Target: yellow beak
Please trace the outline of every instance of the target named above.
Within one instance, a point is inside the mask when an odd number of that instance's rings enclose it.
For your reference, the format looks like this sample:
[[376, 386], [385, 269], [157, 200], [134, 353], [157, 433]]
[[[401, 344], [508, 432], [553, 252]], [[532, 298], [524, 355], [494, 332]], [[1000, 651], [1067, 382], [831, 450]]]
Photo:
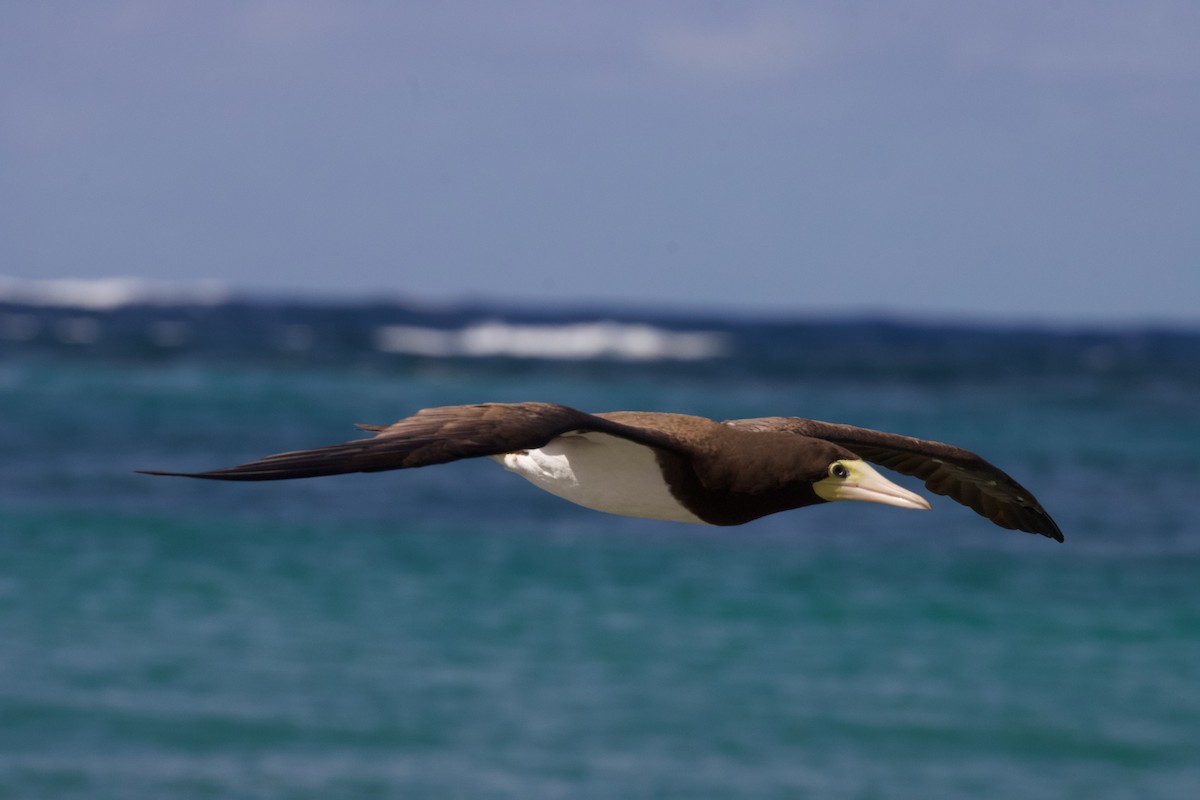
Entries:
[[925, 498], [888, 480], [863, 460], [845, 460], [840, 462], [850, 472], [846, 478], [827, 477], [814, 484], [814, 489], [818, 496], [828, 501], [855, 500], [873, 502], [911, 509], [930, 510], [931, 506]]

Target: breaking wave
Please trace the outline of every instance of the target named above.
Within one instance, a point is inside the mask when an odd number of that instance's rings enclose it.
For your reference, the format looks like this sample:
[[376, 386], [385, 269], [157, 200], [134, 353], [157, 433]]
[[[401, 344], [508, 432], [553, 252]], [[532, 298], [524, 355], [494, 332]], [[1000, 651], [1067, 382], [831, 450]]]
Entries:
[[31, 279], [0, 275], [0, 302], [36, 307], [74, 308], [95, 311], [108, 311], [134, 305], [216, 305], [229, 301], [230, 293], [223, 285], [215, 282], [179, 283], [127, 277], [112, 277], [93, 279], [59, 278], [53, 279]]
[[604, 321], [554, 325], [513, 324], [497, 321], [474, 323], [456, 330], [403, 325], [384, 325], [376, 329], [375, 346], [383, 352], [434, 357], [507, 357], [578, 360], [607, 359], [638, 361], [671, 360], [695, 361], [719, 356], [725, 353], [724, 337], [719, 333], [707, 331], [670, 331], [650, 325]]

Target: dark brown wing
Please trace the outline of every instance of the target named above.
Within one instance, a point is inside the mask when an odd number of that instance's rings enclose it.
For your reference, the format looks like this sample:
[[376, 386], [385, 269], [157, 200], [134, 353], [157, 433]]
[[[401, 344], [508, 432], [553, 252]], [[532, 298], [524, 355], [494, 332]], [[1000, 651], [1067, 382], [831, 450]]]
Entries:
[[768, 417], [727, 421], [723, 424], [745, 430], [787, 432], [826, 440], [846, 448], [864, 459], [901, 473], [922, 479], [930, 491], [950, 498], [972, 509], [1001, 527], [1040, 534], [1061, 542], [1064, 538], [1059, 528], [1030, 492], [1005, 473], [974, 453], [951, 445], [852, 426], [791, 417]]
[[493, 403], [425, 409], [390, 426], [359, 426], [377, 434], [373, 437], [312, 449], [277, 454], [237, 466], [200, 473], [143, 471], [147, 474], [243, 481], [276, 480], [421, 467], [453, 461], [540, 447], [556, 436], [575, 430], [593, 430], [609, 433], [653, 446], [671, 446], [671, 442], [653, 432], [607, 420], [564, 406], [545, 403]]

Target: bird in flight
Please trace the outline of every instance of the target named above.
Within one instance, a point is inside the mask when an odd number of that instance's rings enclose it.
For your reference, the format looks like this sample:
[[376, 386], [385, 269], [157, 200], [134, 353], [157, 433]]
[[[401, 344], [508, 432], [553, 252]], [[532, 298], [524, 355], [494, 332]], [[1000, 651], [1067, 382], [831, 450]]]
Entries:
[[889, 481], [867, 462], [922, 479], [929, 492], [950, 497], [1002, 527], [1064, 540], [1060, 529], [1029, 491], [975, 453], [950, 445], [874, 430], [795, 417], [768, 417], [722, 421], [676, 413], [626, 411], [591, 414], [558, 404], [527, 402], [430, 407], [388, 426], [359, 425], [375, 436], [334, 445], [277, 454], [236, 466], [197, 473], [142, 471], [148, 474], [236, 481], [278, 480], [420, 467], [487, 456], [544, 490], [582, 506], [617, 515], [726, 526], [742, 524], [770, 514], [830, 501], [856, 500], [928, 511], [926, 499]]

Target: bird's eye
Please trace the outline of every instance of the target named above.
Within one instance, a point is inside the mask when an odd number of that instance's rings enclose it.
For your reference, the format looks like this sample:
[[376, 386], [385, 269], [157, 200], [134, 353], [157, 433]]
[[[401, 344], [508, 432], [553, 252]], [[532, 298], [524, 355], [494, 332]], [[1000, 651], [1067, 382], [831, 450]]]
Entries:
[[840, 462], [835, 462], [829, 467], [829, 472], [832, 477], [839, 479], [846, 479], [849, 475], [849, 471], [847, 467]]

